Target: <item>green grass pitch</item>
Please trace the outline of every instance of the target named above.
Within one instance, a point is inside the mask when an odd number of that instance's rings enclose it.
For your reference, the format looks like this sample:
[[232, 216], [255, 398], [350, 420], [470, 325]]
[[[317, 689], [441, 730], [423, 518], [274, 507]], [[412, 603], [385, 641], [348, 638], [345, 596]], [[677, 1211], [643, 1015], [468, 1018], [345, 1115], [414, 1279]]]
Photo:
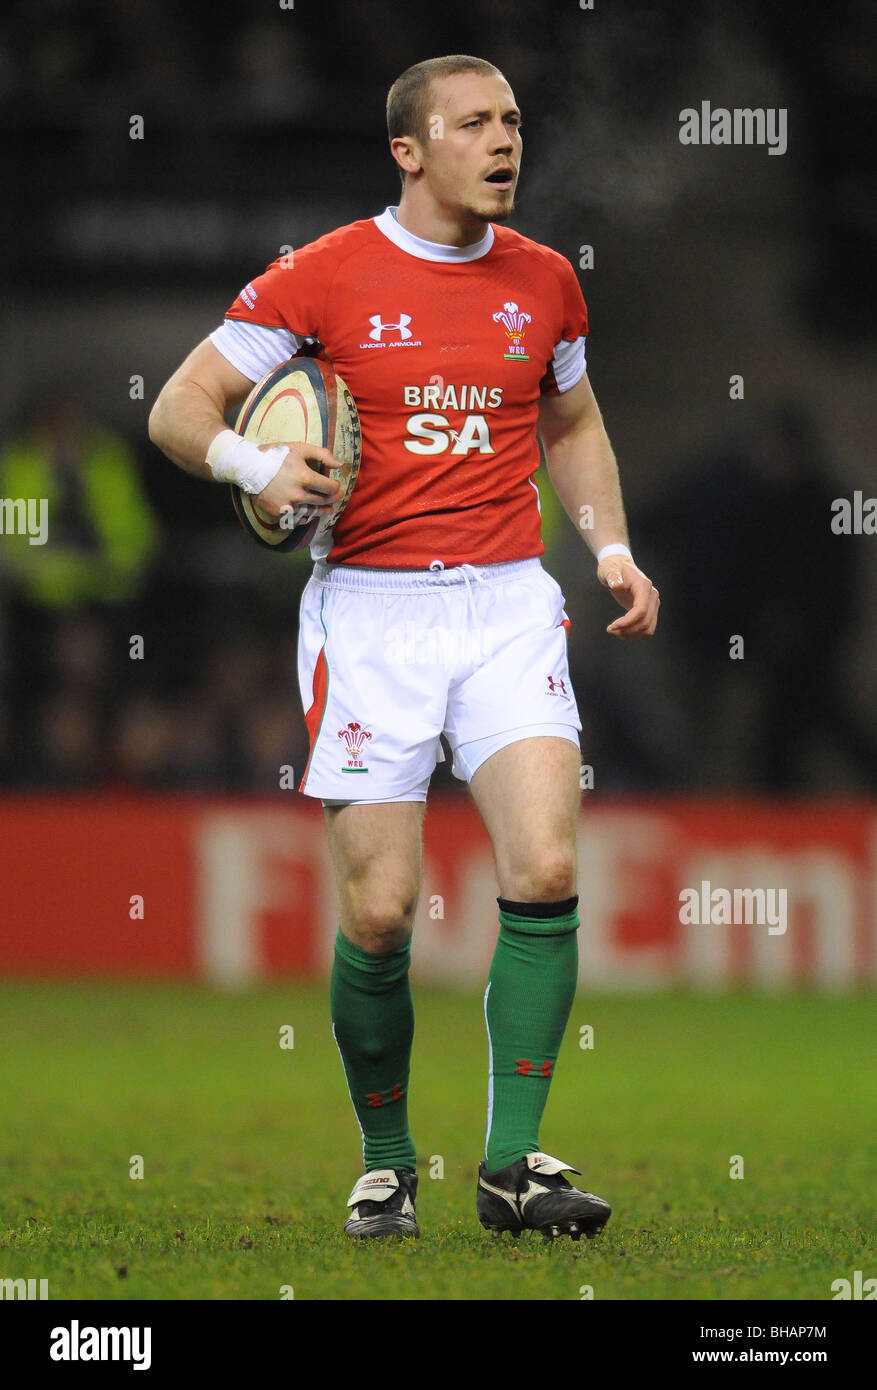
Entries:
[[[291, 1287], [295, 1299], [577, 1300], [588, 1285], [595, 1299], [832, 1299], [831, 1282], [859, 1270], [876, 1275], [873, 1240], [877, 1149], [874, 1092], [877, 1058], [874, 998], [803, 995], [578, 995], [542, 1129], [544, 1149], [583, 1169], [579, 1182], [611, 1200], [615, 1215], [594, 1242], [493, 1239], [474, 1216], [474, 1175], [484, 1139], [486, 1046], [480, 996], [415, 988], [417, 1015], [411, 1098], [412, 1125], [420, 1156], [419, 1242], [357, 1246], [341, 1234], [347, 1195], [359, 1171], [360, 1141], [329, 1027], [326, 988], [281, 985], [239, 995], [164, 985], [2, 984], [0, 1277], [48, 1278], [50, 1299], [279, 1299]], [[584, 1023], [595, 1029], [593, 1050], [578, 1046]], [[730, 1178], [733, 1155], [743, 1157], [744, 1177]], [[133, 1155], [143, 1157], [143, 1179], [130, 1177]], [[285, 1026], [294, 1028], [292, 1050], [279, 1046]]]

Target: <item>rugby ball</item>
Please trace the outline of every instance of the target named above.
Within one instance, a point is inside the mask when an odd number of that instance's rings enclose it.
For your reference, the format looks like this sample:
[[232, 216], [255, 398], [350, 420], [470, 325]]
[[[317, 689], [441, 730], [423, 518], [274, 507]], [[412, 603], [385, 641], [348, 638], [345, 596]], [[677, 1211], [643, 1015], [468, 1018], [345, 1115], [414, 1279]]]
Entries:
[[310, 502], [297, 504], [278, 518], [271, 518], [257, 508], [253, 496], [230, 484], [236, 514], [245, 531], [261, 545], [280, 551], [293, 551], [309, 545], [319, 531], [330, 530], [345, 509], [355, 484], [361, 458], [361, 433], [357, 409], [349, 389], [328, 360], [298, 354], [264, 376], [254, 386], [241, 407], [235, 427], [237, 433], [259, 444], [306, 443], [328, 448], [335, 458], [344, 462], [342, 469], [330, 469], [317, 460], [310, 460], [310, 467], [341, 482], [342, 493], [330, 513], [322, 517]]

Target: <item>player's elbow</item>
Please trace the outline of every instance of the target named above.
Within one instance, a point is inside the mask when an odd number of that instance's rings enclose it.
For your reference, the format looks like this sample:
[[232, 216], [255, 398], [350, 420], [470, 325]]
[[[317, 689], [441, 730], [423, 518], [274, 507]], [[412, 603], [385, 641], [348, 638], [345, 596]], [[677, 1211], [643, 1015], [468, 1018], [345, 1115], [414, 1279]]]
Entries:
[[147, 427], [149, 439], [155, 446], [164, 451], [168, 442], [168, 415], [166, 395], [166, 388], [163, 388], [156, 399], [149, 414]]

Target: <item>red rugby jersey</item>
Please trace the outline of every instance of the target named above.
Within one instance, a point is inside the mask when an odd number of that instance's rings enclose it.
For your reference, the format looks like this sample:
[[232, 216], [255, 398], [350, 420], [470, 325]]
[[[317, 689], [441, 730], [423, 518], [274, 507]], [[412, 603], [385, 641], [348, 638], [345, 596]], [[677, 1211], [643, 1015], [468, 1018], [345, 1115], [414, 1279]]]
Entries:
[[537, 416], [540, 395], [571, 388], [583, 375], [587, 310], [575, 272], [564, 256], [507, 228], [490, 223], [481, 241], [465, 248], [425, 242], [400, 227], [390, 207], [379, 216], [346, 225], [276, 261], [241, 291], [210, 340], [252, 381], [292, 355], [307, 340], [318, 340], [356, 401], [362, 428], [362, 463], [353, 495], [326, 542], [311, 549], [312, 558], [378, 568], [425, 569], [437, 558], [447, 567], [468, 562], [479, 566], [543, 554], [538, 496], [533, 476], [538, 467]]

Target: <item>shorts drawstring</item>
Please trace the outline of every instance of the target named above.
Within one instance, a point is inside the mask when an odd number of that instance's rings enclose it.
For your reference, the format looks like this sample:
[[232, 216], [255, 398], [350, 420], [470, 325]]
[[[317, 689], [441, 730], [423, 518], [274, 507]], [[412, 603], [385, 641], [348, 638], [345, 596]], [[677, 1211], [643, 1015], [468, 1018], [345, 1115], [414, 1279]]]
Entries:
[[436, 560], [430, 563], [430, 570], [435, 574], [440, 573], [447, 576], [448, 580], [452, 580], [458, 569], [462, 574], [467, 592], [467, 600], [473, 628], [477, 627], [478, 617], [471, 586], [470, 574], [479, 582], [484, 581], [484, 575], [479, 569], [469, 563], [465, 562], [449, 571], [444, 571], [444, 567], [441, 561]]
[[467, 601], [472, 630], [476, 630], [478, 623], [478, 614], [475, 605], [469, 575], [473, 575], [478, 582], [482, 582], [483, 576], [479, 570], [470, 564], [465, 563], [460, 566], [467, 591]]

